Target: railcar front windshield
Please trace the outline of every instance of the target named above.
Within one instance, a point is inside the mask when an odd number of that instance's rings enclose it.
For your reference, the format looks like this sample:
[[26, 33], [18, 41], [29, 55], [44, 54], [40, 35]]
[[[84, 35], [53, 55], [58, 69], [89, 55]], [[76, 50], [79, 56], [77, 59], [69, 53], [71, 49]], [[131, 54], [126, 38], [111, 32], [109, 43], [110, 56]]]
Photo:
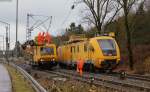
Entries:
[[40, 51], [41, 53], [41, 55], [54, 55], [54, 48], [50, 47], [41, 47]]
[[114, 40], [110, 39], [99, 39], [98, 41], [99, 45], [102, 50], [103, 54], [107, 56], [110, 55], [116, 55], [116, 45]]

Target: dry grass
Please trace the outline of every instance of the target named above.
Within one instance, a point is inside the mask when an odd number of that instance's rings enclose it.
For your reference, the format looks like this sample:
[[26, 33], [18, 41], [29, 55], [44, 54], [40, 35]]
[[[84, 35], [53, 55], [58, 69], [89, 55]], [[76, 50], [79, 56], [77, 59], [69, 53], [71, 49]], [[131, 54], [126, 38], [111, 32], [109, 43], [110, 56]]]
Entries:
[[80, 82], [78, 81], [73, 80], [69, 79], [71, 80], [62, 81], [58, 80], [60, 81], [49, 79], [41, 79], [43, 80], [39, 79], [41, 80], [38, 79], [38, 80], [42, 86], [46, 88], [48, 91], [49, 92], [118, 92], [118, 91], [111, 89], [99, 86], [100, 87], [93, 86], [95, 85], [90, 86], [89, 84]]
[[60, 83], [53, 82], [53, 84], [50, 89], [49, 91], [52, 92], [115, 92], [109, 89], [104, 88], [102, 87], [90, 86], [86, 84], [74, 81], [68, 81], [66, 82], [58, 82]]
[[135, 73], [140, 74], [150, 73], [150, 58], [147, 58], [147, 60], [146, 58], [144, 62], [141, 62], [141, 61], [135, 64]]
[[[133, 55], [134, 67], [134, 71], [130, 71], [132, 70], [128, 69], [129, 67], [126, 69], [124, 69], [128, 71], [127, 72], [131, 73], [144, 74], [148, 72], [149, 74], [150, 59], [149, 61], [150, 58], [147, 57], [150, 57], [150, 44], [145, 44], [147, 45], [143, 44], [137, 44], [139, 45], [134, 45], [132, 51], [133, 49]], [[122, 55], [121, 60], [124, 61], [124, 66], [129, 66], [129, 62], [127, 54], [127, 50], [124, 48], [122, 48], [121, 55]]]
[[146, 73], [150, 73], [150, 58], [147, 58], [144, 63], [144, 68], [146, 69], [144, 69]]
[[12, 79], [13, 91], [14, 92], [35, 92], [30, 85], [19, 72], [18, 72], [13, 68], [7, 65], [6, 66], [9, 72]]

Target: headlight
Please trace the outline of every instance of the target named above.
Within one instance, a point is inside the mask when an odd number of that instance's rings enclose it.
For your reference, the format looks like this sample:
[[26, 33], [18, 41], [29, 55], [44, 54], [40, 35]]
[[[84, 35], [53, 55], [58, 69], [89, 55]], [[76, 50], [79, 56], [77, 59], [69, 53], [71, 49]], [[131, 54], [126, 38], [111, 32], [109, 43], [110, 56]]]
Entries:
[[52, 60], [53, 61], [55, 61], [54, 57]]
[[42, 58], [40, 61], [44, 61]]

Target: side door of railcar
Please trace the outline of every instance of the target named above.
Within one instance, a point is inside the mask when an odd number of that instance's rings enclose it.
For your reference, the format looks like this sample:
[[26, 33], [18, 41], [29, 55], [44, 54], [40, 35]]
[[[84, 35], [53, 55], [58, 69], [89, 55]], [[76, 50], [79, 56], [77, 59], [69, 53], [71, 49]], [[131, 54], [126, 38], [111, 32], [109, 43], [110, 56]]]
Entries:
[[75, 61], [75, 46], [73, 45], [71, 45], [71, 61]]

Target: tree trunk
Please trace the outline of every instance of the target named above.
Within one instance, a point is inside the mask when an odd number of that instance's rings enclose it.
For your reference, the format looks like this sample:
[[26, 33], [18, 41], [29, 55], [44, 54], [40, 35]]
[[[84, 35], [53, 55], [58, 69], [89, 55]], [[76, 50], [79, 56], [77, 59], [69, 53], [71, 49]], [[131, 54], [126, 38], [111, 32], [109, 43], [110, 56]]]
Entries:
[[128, 52], [129, 64], [130, 68], [132, 71], [134, 66], [133, 57], [132, 47], [131, 44], [132, 44], [131, 41], [131, 33], [129, 28], [128, 19], [128, 14], [126, 10], [125, 13], [125, 27], [127, 39], [127, 43], [126, 41], [127, 45]]
[[133, 55], [131, 43], [131, 33], [129, 32], [127, 32], [128, 37], [127, 40], [127, 47], [128, 51], [129, 63], [130, 61], [129, 65], [131, 70], [133, 70], [134, 64], [133, 59]]
[[96, 27], [97, 27], [98, 33], [100, 36], [101, 32], [101, 25], [102, 27], [101, 23], [98, 23]]

